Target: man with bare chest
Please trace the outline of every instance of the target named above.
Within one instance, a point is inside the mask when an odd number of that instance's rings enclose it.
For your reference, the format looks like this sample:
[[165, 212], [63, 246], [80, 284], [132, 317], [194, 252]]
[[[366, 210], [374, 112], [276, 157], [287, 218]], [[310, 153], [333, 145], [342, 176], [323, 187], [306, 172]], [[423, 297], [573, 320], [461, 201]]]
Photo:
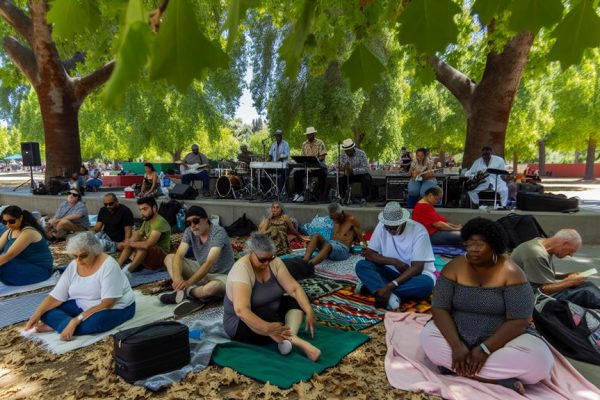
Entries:
[[[329, 214], [334, 223], [332, 238], [328, 240], [320, 234], [317, 233], [311, 236], [310, 240], [305, 253], [304, 260], [315, 266], [327, 258], [334, 261], [339, 261], [346, 260], [349, 256], [350, 248], [353, 244], [355, 239], [360, 239], [362, 235], [361, 229], [359, 224], [355, 217], [346, 213], [338, 203], [333, 203], [328, 206]], [[311, 258], [312, 253], [318, 249], [318, 254]]]

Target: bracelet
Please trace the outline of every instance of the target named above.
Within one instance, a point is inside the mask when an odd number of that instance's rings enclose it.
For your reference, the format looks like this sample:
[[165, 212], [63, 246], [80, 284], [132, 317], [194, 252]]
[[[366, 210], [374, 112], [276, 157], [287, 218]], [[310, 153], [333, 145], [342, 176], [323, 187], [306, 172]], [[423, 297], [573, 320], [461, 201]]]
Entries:
[[392, 280], [391, 283], [396, 287], [400, 286], [399, 285], [399, 284], [396, 280]]
[[491, 352], [487, 346], [482, 342], [481, 344], [480, 342], [480, 347], [488, 356], [491, 355]]

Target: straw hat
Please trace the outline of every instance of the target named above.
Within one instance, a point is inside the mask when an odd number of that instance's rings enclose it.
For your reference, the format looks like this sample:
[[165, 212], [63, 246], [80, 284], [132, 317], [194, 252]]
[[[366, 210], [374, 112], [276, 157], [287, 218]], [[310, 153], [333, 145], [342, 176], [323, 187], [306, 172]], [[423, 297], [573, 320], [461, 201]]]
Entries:
[[342, 143], [342, 149], [345, 150], [349, 150], [354, 148], [355, 146], [355, 144], [352, 139], [348, 138], [350, 139], [344, 139]]
[[308, 127], [306, 130], [305, 135], [307, 135], [317, 133], [317, 130], [313, 127]]
[[406, 222], [410, 219], [410, 212], [406, 209], [401, 207], [399, 202], [388, 202], [383, 211], [379, 213], [378, 220], [383, 224], [389, 226], [399, 226]]

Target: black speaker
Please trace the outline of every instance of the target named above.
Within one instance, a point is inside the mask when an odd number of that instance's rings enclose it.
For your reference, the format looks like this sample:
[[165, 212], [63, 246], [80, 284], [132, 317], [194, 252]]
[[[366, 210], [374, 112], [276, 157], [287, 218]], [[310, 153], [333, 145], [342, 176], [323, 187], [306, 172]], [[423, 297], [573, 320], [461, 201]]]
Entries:
[[173, 189], [169, 190], [169, 197], [172, 199], [176, 199], [191, 200], [195, 199], [198, 195], [198, 191], [191, 186], [186, 184], [176, 184]]
[[41, 166], [41, 160], [39, 147], [39, 143], [35, 142], [21, 142], [21, 150], [23, 165], [26, 166]]
[[403, 204], [407, 202], [408, 196], [408, 187], [409, 177], [397, 177], [387, 176], [386, 179], [386, 201], [397, 201]]

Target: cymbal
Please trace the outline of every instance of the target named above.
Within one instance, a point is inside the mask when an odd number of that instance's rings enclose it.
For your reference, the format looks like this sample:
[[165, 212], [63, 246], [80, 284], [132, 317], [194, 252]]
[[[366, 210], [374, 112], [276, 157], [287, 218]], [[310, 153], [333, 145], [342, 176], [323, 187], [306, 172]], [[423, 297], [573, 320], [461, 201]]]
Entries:
[[492, 168], [488, 168], [486, 171], [487, 173], [499, 175], [507, 175], [511, 173], [505, 170]]

